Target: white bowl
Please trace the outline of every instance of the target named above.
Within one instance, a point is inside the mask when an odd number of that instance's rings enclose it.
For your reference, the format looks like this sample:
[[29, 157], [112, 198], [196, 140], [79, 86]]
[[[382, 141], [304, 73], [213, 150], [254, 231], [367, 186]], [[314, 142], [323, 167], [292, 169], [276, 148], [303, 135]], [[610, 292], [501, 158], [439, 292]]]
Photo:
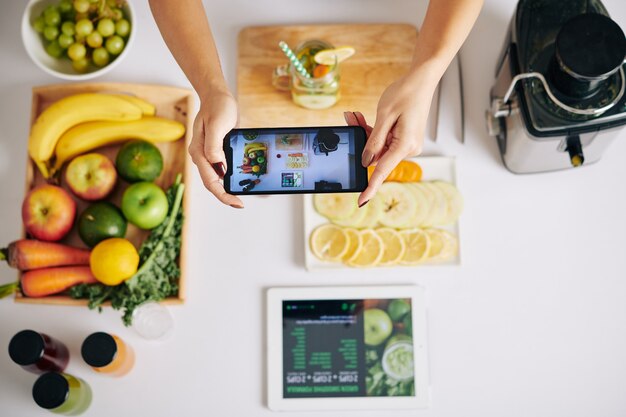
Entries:
[[134, 40], [136, 28], [134, 18], [134, 11], [131, 1], [127, 0], [123, 9], [125, 16], [131, 24], [131, 30], [124, 49], [120, 55], [104, 67], [100, 68], [91, 65], [86, 73], [78, 73], [73, 69], [71, 61], [67, 58], [54, 58], [46, 53], [42, 36], [33, 29], [32, 23], [43, 11], [48, 5], [54, 4], [58, 4], [60, 0], [30, 0], [23, 14], [21, 28], [22, 40], [27, 53], [36, 65], [46, 72], [61, 79], [76, 81], [88, 80], [97, 77], [106, 73], [120, 63], [127, 54]]

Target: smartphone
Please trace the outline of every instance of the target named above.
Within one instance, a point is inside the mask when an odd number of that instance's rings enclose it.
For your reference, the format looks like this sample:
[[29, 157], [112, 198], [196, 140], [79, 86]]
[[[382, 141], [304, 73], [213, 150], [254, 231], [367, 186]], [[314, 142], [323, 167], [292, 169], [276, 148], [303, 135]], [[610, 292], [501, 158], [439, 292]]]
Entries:
[[366, 141], [366, 134], [364, 129], [358, 126], [342, 126], [340, 127], [314, 127], [235, 129], [224, 138], [224, 151], [226, 155], [228, 168], [223, 181], [226, 192], [236, 195], [362, 192], [367, 187], [368, 181], [367, 169], [361, 165], [361, 157]]

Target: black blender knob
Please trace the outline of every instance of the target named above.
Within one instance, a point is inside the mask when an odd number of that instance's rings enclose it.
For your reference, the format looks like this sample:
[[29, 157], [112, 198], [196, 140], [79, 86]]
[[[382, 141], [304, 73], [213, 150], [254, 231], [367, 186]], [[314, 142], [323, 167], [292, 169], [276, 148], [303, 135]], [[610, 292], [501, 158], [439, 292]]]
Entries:
[[626, 56], [626, 39], [624, 33], [617, 23], [605, 15], [594, 13], [585, 13], [572, 18], [565, 23], [559, 32], [556, 39], [556, 57], [561, 69], [579, 81], [599, 81], [607, 78], [618, 70]]

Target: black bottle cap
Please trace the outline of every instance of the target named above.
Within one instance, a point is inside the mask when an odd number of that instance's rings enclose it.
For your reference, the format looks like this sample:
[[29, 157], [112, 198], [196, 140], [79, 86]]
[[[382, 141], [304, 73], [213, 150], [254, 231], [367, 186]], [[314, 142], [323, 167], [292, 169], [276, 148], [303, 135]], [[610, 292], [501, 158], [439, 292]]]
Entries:
[[102, 332], [97, 332], [88, 336], [84, 341], [82, 345], [81, 352], [83, 358], [86, 363], [93, 367], [103, 367], [110, 364], [114, 359], [117, 353], [117, 345], [115, 339], [109, 334]]
[[43, 338], [39, 333], [32, 330], [23, 330], [14, 335], [9, 344], [9, 355], [14, 362], [23, 366], [35, 364], [41, 359], [44, 353], [45, 344]]
[[605, 79], [617, 70], [623, 62], [626, 55], [626, 41], [624, 33], [617, 23], [608, 17], [597, 13], [586, 13], [577, 16], [567, 21], [558, 33], [556, 40], [556, 50], [557, 58], [561, 67], [573, 77], [592, 80]]
[[66, 378], [60, 374], [55, 372], [50, 372], [40, 376], [34, 384], [32, 392], [35, 402], [41, 407], [47, 409], [53, 409], [62, 405], [66, 400], [69, 394], [69, 384]]

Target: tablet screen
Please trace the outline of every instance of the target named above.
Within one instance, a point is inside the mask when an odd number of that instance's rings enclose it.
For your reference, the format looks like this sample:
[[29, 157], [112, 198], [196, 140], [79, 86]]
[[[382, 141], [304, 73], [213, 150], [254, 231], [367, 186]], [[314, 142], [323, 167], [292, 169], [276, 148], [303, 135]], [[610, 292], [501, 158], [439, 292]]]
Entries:
[[283, 398], [360, 397], [372, 397], [415, 396], [414, 373], [414, 353], [412, 335], [412, 311], [410, 299], [347, 299], [343, 300], [298, 300], [282, 302], [283, 328]]

